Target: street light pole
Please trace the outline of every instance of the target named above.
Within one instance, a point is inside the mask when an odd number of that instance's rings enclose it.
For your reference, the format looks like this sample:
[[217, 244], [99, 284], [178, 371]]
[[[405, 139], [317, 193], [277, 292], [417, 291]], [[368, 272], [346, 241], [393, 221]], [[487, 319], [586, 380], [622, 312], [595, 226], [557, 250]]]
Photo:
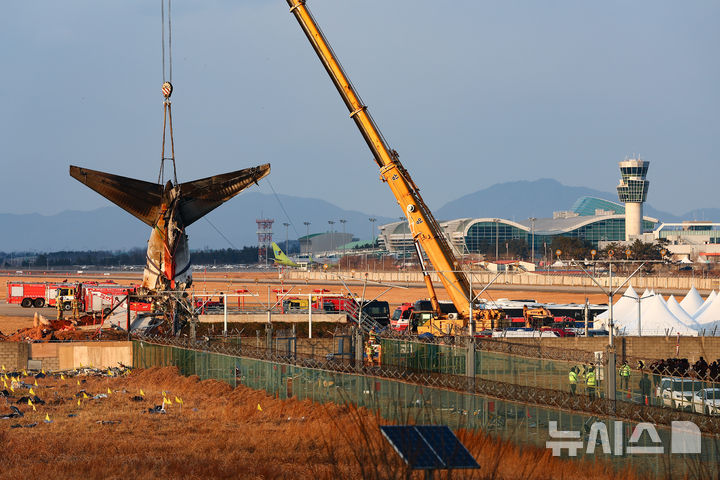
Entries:
[[283, 227], [284, 225], [286, 230], [286, 235], [285, 250], [288, 254], [289, 252], [289, 242], [288, 231], [289, 223], [283, 223]]
[[343, 232], [343, 252], [342, 257], [344, 258], [346, 255], [346, 246], [347, 244], [345, 234], [346, 236], [346, 229], [345, 225], [348, 221], [345, 219], [341, 219], [338, 221], [342, 224]]
[[335, 222], [331, 220], [329, 220], [328, 223], [330, 225], [331, 245], [331, 252], [334, 251], [334, 227]]
[[495, 259], [496, 263], [498, 262], [499, 258], [499, 249], [498, 251], [499, 243], [499, 219], [494, 219], [494, 220], [496, 224], [496, 240], [495, 244], [496, 248], [496, 252]]
[[535, 246], [535, 221], [538, 219], [535, 217], [530, 217], [529, 219], [531, 222], [531, 260], [534, 266], [535, 260], [534, 262]]
[[309, 236], [309, 227], [311, 224], [311, 222], [306, 221], [304, 222], [303, 222], [306, 227], [306, 251], [305, 253], [309, 256], [310, 251]]

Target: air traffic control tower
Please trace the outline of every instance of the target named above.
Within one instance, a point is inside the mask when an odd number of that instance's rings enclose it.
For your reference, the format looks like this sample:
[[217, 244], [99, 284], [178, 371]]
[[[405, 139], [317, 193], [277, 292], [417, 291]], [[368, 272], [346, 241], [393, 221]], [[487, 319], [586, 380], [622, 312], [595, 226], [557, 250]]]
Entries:
[[624, 203], [625, 207], [625, 240], [630, 241], [632, 237], [642, 235], [643, 231], [642, 225], [643, 219], [643, 204], [646, 200], [649, 182], [646, 178], [647, 172], [649, 165], [649, 161], [642, 160], [639, 158], [632, 158], [619, 162], [621, 174], [621, 179], [617, 189], [620, 202]]

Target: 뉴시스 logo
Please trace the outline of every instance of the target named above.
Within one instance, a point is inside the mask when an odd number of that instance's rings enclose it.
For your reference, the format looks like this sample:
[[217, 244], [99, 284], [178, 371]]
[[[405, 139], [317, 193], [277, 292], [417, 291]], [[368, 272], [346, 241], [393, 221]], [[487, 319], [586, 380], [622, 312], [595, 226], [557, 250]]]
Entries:
[[[638, 423], [633, 430], [625, 446], [623, 436], [623, 421], [614, 421], [613, 443], [611, 443], [606, 424], [602, 422], [594, 422], [591, 426], [587, 436], [586, 454], [594, 454], [598, 442], [604, 454], [624, 455], [622, 454], [662, 454], [667, 452], [654, 425], [650, 423]], [[673, 421], [671, 425], [671, 437], [670, 454], [701, 454], [701, 434], [697, 425], [689, 421]], [[565, 449], [568, 456], [577, 456], [578, 451], [583, 449], [583, 442], [580, 431], [557, 431], [557, 421], [549, 421], [549, 435], [552, 440], [546, 441], [546, 448], [552, 449], [554, 456], [560, 456]], [[638, 445], [643, 434], [647, 435], [653, 445]]]

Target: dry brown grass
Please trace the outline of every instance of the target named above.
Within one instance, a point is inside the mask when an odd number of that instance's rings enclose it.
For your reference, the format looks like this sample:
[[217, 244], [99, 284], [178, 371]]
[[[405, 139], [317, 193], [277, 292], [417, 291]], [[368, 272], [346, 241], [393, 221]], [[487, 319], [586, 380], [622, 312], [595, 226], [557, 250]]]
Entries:
[[[346, 406], [313, 404], [308, 401], [274, 399], [265, 393], [240, 386], [236, 390], [221, 382], [180, 376], [175, 368], [154, 368], [119, 378], [90, 378], [79, 386], [74, 379], [41, 378], [35, 392], [48, 403], [37, 407], [36, 413], [28, 405], [20, 405], [26, 417], [0, 421], [0, 475], [4, 478], [39, 478], [53, 472], [55, 478], [121, 478], [126, 477], [165, 478], [402, 478], [407, 473], [395, 454], [381, 436], [377, 427], [381, 422], [371, 412]], [[618, 478], [603, 465], [564, 461], [552, 457], [549, 451], [535, 448], [519, 448], [473, 432], [461, 431], [460, 437], [483, 467], [471, 478], [536, 479], [563, 478]], [[163, 389], [173, 402], [166, 415], [147, 414], [147, 408], [162, 403]], [[108, 387], [114, 392], [107, 399], [77, 401], [76, 394], [83, 389], [90, 395], [107, 392]], [[142, 389], [146, 395], [144, 402], [134, 402], [129, 399]], [[9, 428], [14, 423], [28, 424], [38, 422], [35, 428]], [[52, 424], [43, 423], [46, 412], [51, 416]], [[176, 396], [184, 401], [183, 407], [174, 402]], [[455, 472], [452, 476], [464, 478], [465, 473]], [[119, 421], [114, 424], [97, 423], [103, 421]], [[10, 411], [3, 404], [0, 413]]]

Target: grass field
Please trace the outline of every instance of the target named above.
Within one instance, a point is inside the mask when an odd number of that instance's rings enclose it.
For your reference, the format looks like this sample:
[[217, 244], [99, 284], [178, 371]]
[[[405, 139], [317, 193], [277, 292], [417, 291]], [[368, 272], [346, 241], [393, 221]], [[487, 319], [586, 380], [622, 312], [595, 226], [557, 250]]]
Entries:
[[[52, 478], [245, 478], [258, 479], [281, 478], [404, 478], [408, 473], [393, 451], [379, 433], [378, 420], [371, 412], [342, 405], [319, 405], [304, 401], [275, 399], [262, 392], [240, 386], [234, 389], [221, 382], [180, 376], [175, 368], [138, 370], [121, 377], [40, 378], [34, 392], [47, 403], [36, 407], [35, 413], [26, 403], [17, 406], [26, 413], [24, 417], [0, 421], [0, 477], [5, 478], [45, 478], [52, 472]], [[614, 473], [605, 464], [564, 461], [551, 456], [549, 450], [517, 447], [493, 440], [480, 434], [460, 431], [459, 436], [481, 465], [481, 470], [472, 472], [453, 471], [453, 478], [543, 479], [558, 478], [636, 478], [629, 472]], [[166, 406], [167, 414], [149, 414], [147, 409], [163, 403], [163, 391], [173, 403]], [[0, 399], [0, 414], [9, 413], [9, 407]], [[14, 424], [34, 424], [31, 428], [10, 428]], [[132, 401], [141, 391], [145, 394], [141, 401]], [[102, 392], [107, 398], [91, 399]], [[417, 471], [411, 478], [422, 478]], [[44, 422], [47, 413], [52, 423]], [[26, 393], [16, 389], [16, 396]], [[83, 389], [90, 398], [83, 398]]]

